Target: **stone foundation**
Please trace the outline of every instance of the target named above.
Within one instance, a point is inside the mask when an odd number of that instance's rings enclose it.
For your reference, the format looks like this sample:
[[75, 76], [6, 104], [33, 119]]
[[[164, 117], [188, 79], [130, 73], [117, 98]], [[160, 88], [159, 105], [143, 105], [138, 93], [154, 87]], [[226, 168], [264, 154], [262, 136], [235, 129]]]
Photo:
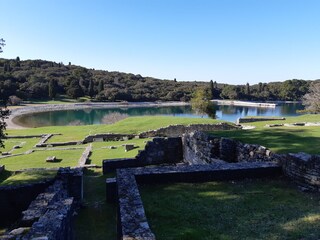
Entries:
[[144, 150], [140, 151], [138, 155], [134, 158], [130, 159], [121, 159], [107, 160], [103, 160], [103, 170], [104, 174], [108, 172], [111, 172], [118, 168], [133, 167], [162, 164], [165, 163], [176, 163], [181, 162], [183, 158], [181, 138], [155, 138], [151, 141], [147, 142]]
[[197, 131], [203, 131], [208, 132], [212, 131], [223, 130], [240, 129], [241, 127], [228, 123], [219, 123], [215, 124], [203, 124], [181, 125], [170, 125], [166, 127], [155, 130], [152, 130], [144, 132], [139, 134], [140, 138], [159, 137], [181, 137], [183, 134], [192, 132]]
[[281, 168], [275, 163], [263, 163], [236, 163], [216, 164], [173, 166], [145, 168], [118, 169], [116, 179], [111, 179], [107, 180], [107, 200], [112, 201], [118, 198], [118, 238], [123, 240], [140, 239], [155, 239], [154, 235], [151, 231], [148, 224], [138, 187], [138, 184], [149, 184], [175, 182], [203, 182], [221, 180], [228, 180], [248, 178], [254, 178], [276, 176], [281, 175]]
[[320, 192], [320, 155], [312, 155], [304, 153], [298, 153], [294, 154], [290, 154], [282, 155], [281, 162], [282, 168], [285, 175], [287, 176], [305, 190], [308, 190]]
[[[43, 193], [41, 193], [32, 201], [27, 210], [22, 212], [22, 217], [15, 229], [5, 234], [1, 239], [37, 239], [58, 240], [73, 239], [73, 234], [72, 223], [74, 210], [79, 204], [82, 198], [82, 170], [80, 169], [60, 168], [57, 175], [56, 179], [53, 184], [48, 187]], [[23, 196], [21, 196], [22, 201], [25, 200]], [[24, 229], [23, 233], [18, 229]], [[29, 193], [25, 193], [27, 197]], [[10, 212], [9, 215], [4, 216], [10, 216]]]
[[82, 142], [84, 144], [91, 142], [98, 141], [116, 141], [123, 140], [124, 138], [128, 140], [128, 139], [132, 139], [136, 136], [134, 135], [122, 134], [106, 133], [104, 134], [100, 134], [90, 135], [86, 136]]
[[286, 118], [282, 117], [274, 117], [270, 118], [266, 117], [260, 117], [254, 118], [256, 117], [252, 117], [250, 118], [238, 118], [237, 120], [237, 124], [246, 123], [261, 121], [271, 121], [282, 120], [286, 120]]
[[27, 209], [32, 200], [36, 198], [37, 195], [45, 190], [49, 185], [53, 183], [53, 179], [36, 183], [12, 186], [0, 186], [0, 224], [5, 225], [11, 223], [16, 220], [20, 217], [22, 211]]
[[235, 140], [226, 138], [215, 137], [203, 132], [198, 131], [190, 133], [184, 134], [182, 138], [184, 155], [184, 162], [191, 164], [204, 164], [218, 162], [221, 160], [228, 162], [267, 162], [271, 161], [275, 162], [279, 160], [278, 155], [274, 154], [267, 148], [259, 145], [251, 144], [245, 144]]

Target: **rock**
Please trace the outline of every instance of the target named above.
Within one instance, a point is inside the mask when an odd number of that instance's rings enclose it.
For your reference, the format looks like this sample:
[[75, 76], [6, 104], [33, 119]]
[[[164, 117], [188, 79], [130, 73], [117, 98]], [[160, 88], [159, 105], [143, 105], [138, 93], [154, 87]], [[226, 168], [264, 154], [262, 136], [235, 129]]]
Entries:
[[20, 235], [26, 233], [28, 231], [29, 231], [30, 228], [28, 227], [19, 227], [21, 228], [13, 229], [12, 232], [11, 230], [9, 234], [12, 235]]

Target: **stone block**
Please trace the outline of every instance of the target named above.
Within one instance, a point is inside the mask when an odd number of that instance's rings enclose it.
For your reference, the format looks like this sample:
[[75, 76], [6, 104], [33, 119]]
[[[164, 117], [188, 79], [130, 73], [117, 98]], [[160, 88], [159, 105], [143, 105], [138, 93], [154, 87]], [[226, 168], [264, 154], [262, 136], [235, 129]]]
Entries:
[[127, 152], [134, 149], [135, 148], [134, 144], [125, 144], [123, 145], [125, 149], [125, 152]]
[[57, 158], [56, 160], [56, 156], [50, 156], [46, 158], [46, 162], [56, 162]]

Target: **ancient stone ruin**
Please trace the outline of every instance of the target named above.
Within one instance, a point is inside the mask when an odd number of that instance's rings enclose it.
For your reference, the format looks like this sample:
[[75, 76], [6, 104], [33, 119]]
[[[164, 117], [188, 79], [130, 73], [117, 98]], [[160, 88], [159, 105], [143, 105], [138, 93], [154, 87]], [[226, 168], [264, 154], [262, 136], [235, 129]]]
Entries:
[[[26, 186], [16, 186], [16, 188], [4, 190], [8, 192], [5, 194], [13, 199], [5, 199], [7, 206], [14, 201], [19, 201], [30, 206], [22, 212], [22, 216], [15, 228], [0, 237], [0, 239], [19, 239], [23, 240], [32, 239], [46, 239], [50, 240], [57, 239], [61, 240], [66, 239], [73, 239], [73, 231], [72, 224], [74, 211], [78, 208], [83, 196], [83, 178], [82, 169], [60, 168], [55, 179], [48, 182], [40, 183], [35, 184], [26, 188]], [[25, 194], [29, 197], [29, 192], [22, 191], [25, 187], [27, 191], [33, 190], [34, 194], [38, 194], [30, 204], [21, 194]], [[16, 209], [8, 209], [0, 208], [0, 216], [11, 216], [12, 212], [15, 211], [19, 214]], [[0, 199], [6, 196], [1, 191]], [[22, 206], [22, 210], [26, 208]]]
[[[307, 190], [320, 191], [320, 157], [303, 154], [285, 154], [281, 155], [272, 153], [270, 150], [262, 146], [253, 144], [246, 144], [230, 139], [217, 137], [201, 132], [196, 131], [184, 134], [182, 137], [170, 138], [156, 138], [140, 154], [150, 161], [142, 161], [138, 164], [140, 158], [115, 160], [108, 162], [104, 161], [103, 165], [105, 173], [116, 169], [116, 178], [110, 178], [106, 180], [106, 198], [108, 202], [116, 202], [118, 207], [118, 238], [123, 240], [136, 239], [156, 239], [149, 226], [144, 210], [143, 203], [140, 196], [139, 189], [139, 184], [169, 183], [176, 182], [192, 182], [221, 181], [237, 179], [280, 176], [284, 174]], [[177, 143], [171, 150], [172, 155], [177, 157], [169, 161], [165, 153], [167, 145], [165, 144], [171, 141]], [[166, 166], [141, 167], [135, 168], [141, 166], [164, 164], [171, 164]], [[156, 161], [151, 161], [155, 156]], [[153, 153], [159, 153], [154, 156]], [[173, 147], [170, 143], [169, 146]]]

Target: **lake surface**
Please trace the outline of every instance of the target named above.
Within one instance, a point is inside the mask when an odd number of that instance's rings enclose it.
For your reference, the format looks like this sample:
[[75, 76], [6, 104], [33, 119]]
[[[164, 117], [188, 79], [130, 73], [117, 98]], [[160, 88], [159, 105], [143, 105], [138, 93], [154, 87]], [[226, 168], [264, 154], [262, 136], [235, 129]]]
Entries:
[[[130, 116], [161, 115], [183, 117], [195, 117], [199, 118], [203, 117], [208, 118], [208, 115], [198, 115], [192, 111], [191, 106], [171, 106], [169, 107], [144, 107], [122, 108], [100, 109], [67, 110], [37, 113], [24, 115], [16, 119], [15, 120], [17, 124], [27, 127], [53, 126], [94, 124], [103, 124], [110, 120], [115, 115]], [[235, 122], [237, 118], [241, 117], [250, 116], [294, 116], [298, 115], [295, 111], [303, 109], [302, 103], [285, 103], [283, 104], [279, 104], [274, 108], [240, 107], [242, 106], [229, 106], [215, 105], [215, 114], [217, 119], [225, 120]]]

